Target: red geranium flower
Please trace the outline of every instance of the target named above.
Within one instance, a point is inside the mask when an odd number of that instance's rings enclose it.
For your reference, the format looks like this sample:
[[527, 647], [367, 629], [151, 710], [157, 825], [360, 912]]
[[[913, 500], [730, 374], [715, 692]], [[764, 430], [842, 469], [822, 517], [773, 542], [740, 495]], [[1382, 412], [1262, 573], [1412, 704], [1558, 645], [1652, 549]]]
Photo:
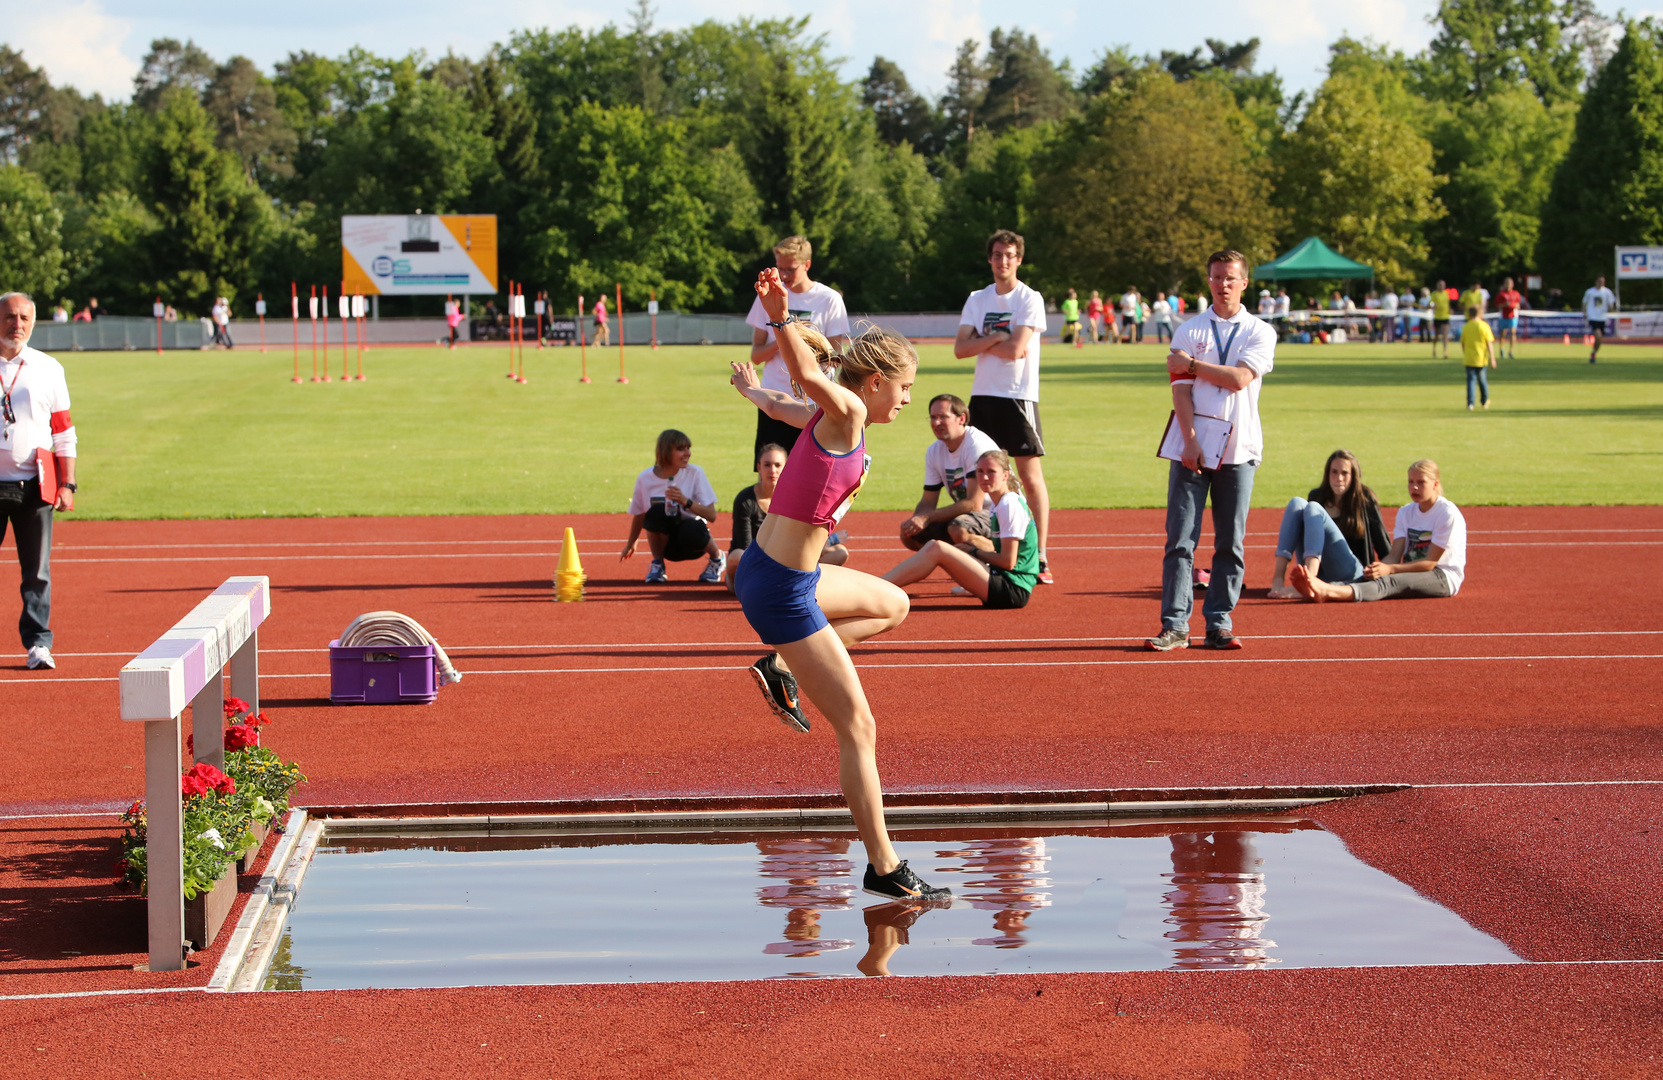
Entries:
[[229, 751], [238, 751], [259, 745], [259, 732], [257, 728], [250, 725], [233, 725], [224, 730], [224, 750]]
[[249, 707], [247, 702], [239, 698], [233, 697], [224, 700], [223, 707], [225, 716], [229, 718], [248, 711]]
[[187, 735], [186, 743], [185, 746], [188, 754], [194, 754], [194, 734]]
[[206, 794], [209, 789], [225, 794], [235, 794], [236, 788], [234, 780], [215, 767], [205, 762], [198, 762], [181, 777], [181, 792], [186, 795]]
[[264, 716], [263, 711], [245, 717], [243, 723], [250, 726], [257, 727], [267, 724], [270, 721]]

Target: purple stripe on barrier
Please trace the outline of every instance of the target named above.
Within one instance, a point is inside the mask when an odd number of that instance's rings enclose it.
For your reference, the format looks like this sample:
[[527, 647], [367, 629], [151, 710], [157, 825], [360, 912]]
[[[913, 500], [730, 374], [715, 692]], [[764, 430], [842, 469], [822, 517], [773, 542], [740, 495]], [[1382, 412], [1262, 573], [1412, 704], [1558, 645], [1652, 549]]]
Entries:
[[193, 697], [208, 680], [208, 670], [206, 661], [207, 643], [200, 639], [160, 639], [135, 658], [134, 663], [145, 660], [183, 660], [182, 675], [187, 697]]
[[212, 592], [209, 596], [247, 596], [250, 602], [251, 624], [255, 629], [262, 623], [267, 614], [265, 601], [267, 592], [261, 580], [248, 580], [238, 581], [232, 580], [223, 584]]

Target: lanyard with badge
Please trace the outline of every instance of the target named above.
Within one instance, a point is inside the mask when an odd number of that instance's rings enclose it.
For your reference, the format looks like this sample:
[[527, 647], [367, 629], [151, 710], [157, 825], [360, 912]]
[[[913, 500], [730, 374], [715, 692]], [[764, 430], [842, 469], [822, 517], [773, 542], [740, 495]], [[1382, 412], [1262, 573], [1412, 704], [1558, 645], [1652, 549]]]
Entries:
[[1241, 323], [1233, 323], [1232, 331], [1227, 340], [1221, 337], [1218, 327], [1218, 320], [1210, 320], [1212, 333], [1220, 352], [1219, 365], [1228, 367], [1228, 353], [1234, 342], [1241, 327]]
[[20, 357], [18, 361], [18, 370], [13, 374], [10, 384], [5, 383], [0, 375], [0, 418], [3, 418], [4, 430], [0, 434], [0, 440], [9, 441], [12, 426], [16, 423], [16, 416], [12, 401], [12, 394], [25, 361]]

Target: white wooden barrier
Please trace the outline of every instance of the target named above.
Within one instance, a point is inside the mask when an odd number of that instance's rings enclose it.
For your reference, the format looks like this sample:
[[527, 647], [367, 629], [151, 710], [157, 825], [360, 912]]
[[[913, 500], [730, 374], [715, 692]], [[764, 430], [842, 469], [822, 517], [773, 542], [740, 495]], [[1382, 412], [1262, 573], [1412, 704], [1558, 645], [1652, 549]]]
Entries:
[[185, 966], [182, 811], [180, 792], [182, 741], [180, 719], [186, 706], [191, 705], [195, 760], [223, 768], [223, 669], [230, 665], [231, 695], [247, 701], [251, 711], [259, 711], [257, 632], [270, 610], [269, 577], [231, 577], [120, 671], [121, 720], [145, 722], [145, 798], [147, 821], [148, 943], [150, 971], [179, 970]]

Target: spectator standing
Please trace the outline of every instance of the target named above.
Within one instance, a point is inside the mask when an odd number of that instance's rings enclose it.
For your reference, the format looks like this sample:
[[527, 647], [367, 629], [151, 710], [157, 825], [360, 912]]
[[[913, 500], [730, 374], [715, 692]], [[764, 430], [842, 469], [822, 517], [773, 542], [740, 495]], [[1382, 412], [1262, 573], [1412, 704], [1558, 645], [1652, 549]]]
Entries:
[[1618, 306], [1615, 296], [1605, 285], [1605, 276], [1598, 276], [1594, 286], [1585, 291], [1582, 303], [1592, 347], [1589, 359], [1590, 364], [1595, 363], [1605, 334], [1605, 329], [1610, 313], [1616, 311]]
[[101, 317], [104, 312], [100, 307], [96, 297], [90, 297], [85, 312], [86, 312], [88, 321], [96, 320]]
[[449, 336], [447, 342], [447, 347], [454, 348], [458, 340], [458, 329], [463, 317], [460, 303], [453, 298], [446, 301], [444, 307]]
[[1152, 308], [1158, 343], [1162, 341], [1171, 341], [1173, 328], [1173, 316], [1172, 305], [1164, 291], [1157, 291], [1157, 297]]
[[179, 314], [177, 310], [173, 305], [169, 304], [164, 309], [163, 321], [169, 323], [177, 323], [179, 320]]
[[[836, 290], [810, 279], [809, 272], [812, 265], [812, 245], [804, 236], [792, 235], [781, 239], [773, 249], [775, 265], [788, 294], [789, 309], [793, 318], [812, 326], [828, 339], [834, 351], [841, 352], [849, 342], [850, 326], [843, 299]], [[755, 299], [745, 321], [754, 328], [750, 362], [761, 369], [760, 386], [766, 390], [795, 395], [787, 365], [780, 355], [775, 330], [770, 327], [760, 299]], [[789, 451], [794, 447], [801, 430], [758, 409], [753, 461], [759, 458], [762, 446], [774, 442]]]
[[1470, 285], [1468, 290], [1459, 296], [1459, 308], [1464, 312], [1469, 308], [1477, 307], [1482, 318], [1487, 312], [1487, 306], [1488, 292], [1476, 281]]
[[62, 302], [54, 308], [52, 321], [55, 323], [67, 323], [69, 320], [69, 314]]
[[1102, 340], [1101, 323], [1104, 307], [1099, 290], [1093, 290], [1086, 307], [1086, 317], [1093, 344], [1098, 343]]
[[1038, 403], [1041, 336], [1047, 324], [1043, 296], [1018, 279], [1017, 273], [1025, 253], [1025, 240], [1018, 234], [1001, 228], [990, 237], [987, 247], [994, 283], [970, 296], [963, 307], [954, 347], [955, 358], [977, 358], [970, 402], [970, 420], [1016, 461], [1017, 471], [1037, 523], [1039, 583], [1053, 584], [1046, 558], [1049, 501], [1041, 460], [1045, 453]]
[[73, 511], [75, 494], [76, 432], [70, 417], [70, 399], [63, 367], [55, 358], [27, 346], [35, 324], [36, 306], [26, 293], [12, 292], [0, 296], [0, 537], [9, 522], [14, 538], [21, 574], [22, 611], [18, 626], [29, 670], [55, 668], [52, 655], [50, 562], [54, 511]]
[[[941, 394], [929, 401], [929, 421], [936, 440], [926, 449], [924, 490], [912, 514], [899, 525], [901, 543], [915, 552], [933, 539], [962, 545], [970, 535], [993, 536], [989, 499], [980, 492], [975, 483], [976, 463], [983, 454], [998, 448], [991, 438], [968, 423], [969, 410], [964, 401], [953, 394]], [[944, 508], [938, 504], [944, 489], [950, 501]]]
[[1274, 316], [1286, 323], [1291, 315], [1291, 299], [1284, 285], [1278, 291], [1275, 301]]
[[1081, 332], [1080, 315], [1080, 308], [1076, 290], [1070, 288], [1067, 296], [1060, 306], [1064, 321], [1064, 325], [1061, 337], [1062, 342], [1078, 344]]
[[228, 300], [222, 296], [217, 298], [215, 303], [212, 307], [210, 315], [213, 323], [213, 343], [227, 349], [233, 348], [233, 344], [228, 327], [230, 315]]
[[[1193, 563], [1205, 506], [1211, 497], [1215, 550], [1203, 607], [1207, 648], [1236, 650], [1242, 642], [1233, 635], [1232, 613], [1240, 595], [1244, 574], [1244, 536], [1255, 471], [1263, 455], [1263, 435], [1257, 408], [1262, 378], [1272, 370], [1276, 340], [1275, 330], [1246, 310], [1241, 301], [1248, 284], [1247, 258], [1239, 251], [1223, 250], [1208, 257], [1207, 276], [1215, 303], [1178, 328], [1166, 363], [1173, 391], [1175, 419], [1184, 438], [1183, 461], [1170, 462], [1165, 551], [1162, 569], [1162, 631], [1145, 645], [1156, 652], [1189, 647], [1188, 626], [1193, 604]], [[1211, 416], [1231, 425], [1216, 469], [1206, 469], [1194, 428], [1195, 415]]]
[[609, 335], [608, 312], [604, 293], [597, 297], [593, 310], [593, 315], [595, 322], [595, 336], [593, 342], [597, 347], [609, 345], [610, 339]]
[[1396, 336], [1396, 331], [1398, 300], [1397, 292], [1388, 284], [1379, 298], [1381, 335], [1381, 340], [1390, 343]]
[[1489, 405], [1487, 370], [1496, 367], [1494, 336], [1477, 305], [1466, 309], [1466, 322], [1461, 333], [1461, 341], [1466, 379], [1467, 411], [1474, 411], [1474, 388], [1476, 383], [1482, 394], [1482, 407], [1487, 409]]
[[1500, 341], [1506, 342], [1506, 354], [1508, 359], [1514, 359], [1520, 310], [1523, 304], [1523, 297], [1514, 287], [1514, 280], [1510, 276], [1504, 280], [1502, 291], [1496, 297], [1499, 316], [1497, 322], [1496, 333], [1499, 340], [1496, 350], [1499, 355], [1501, 349]]
[[1451, 312], [1451, 297], [1444, 281], [1440, 279], [1430, 293], [1433, 336], [1433, 355], [1436, 356], [1439, 343], [1443, 345], [1443, 358], [1448, 360], [1448, 343]]
[[1121, 340], [1129, 343], [1135, 341], [1141, 342], [1142, 330], [1140, 319], [1141, 309], [1141, 298], [1134, 285], [1129, 287], [1120, 299], [1121, 321]]

